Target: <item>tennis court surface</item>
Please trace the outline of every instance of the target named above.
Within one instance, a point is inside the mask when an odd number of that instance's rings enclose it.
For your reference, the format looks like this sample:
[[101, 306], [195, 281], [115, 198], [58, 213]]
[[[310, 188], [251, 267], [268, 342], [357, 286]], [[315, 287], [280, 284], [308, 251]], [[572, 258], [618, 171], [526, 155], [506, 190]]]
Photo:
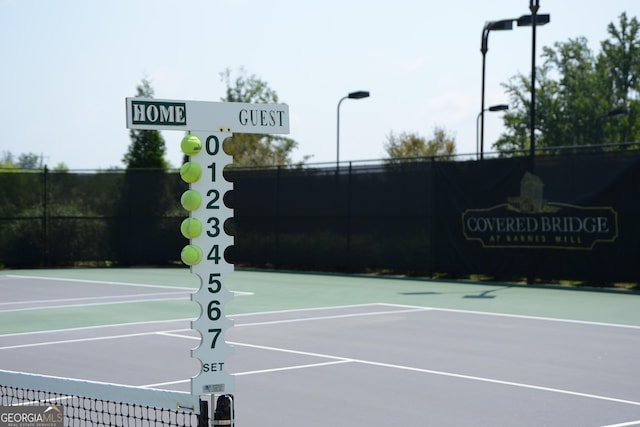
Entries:
[[[237, 271], [224, 282], [237, 295], [226, 312], [235, 322], [226, 337], [236, 350], [226, 363], [236, 378], [235, 421], [237, 426], [444, 426], [605, 427], [640, 426], [640, 295], [462, 282], [332, 275]], [[77, 269], [4, 271], [0, 273], [0, 369], [168, 390], [189, 391], [189, 378], [197, 373], [198, 365], [189, 355], [200, 339], [189, 324], [199, 311], [188, 295], [199, 287], [199, 279], [184, 269]]]

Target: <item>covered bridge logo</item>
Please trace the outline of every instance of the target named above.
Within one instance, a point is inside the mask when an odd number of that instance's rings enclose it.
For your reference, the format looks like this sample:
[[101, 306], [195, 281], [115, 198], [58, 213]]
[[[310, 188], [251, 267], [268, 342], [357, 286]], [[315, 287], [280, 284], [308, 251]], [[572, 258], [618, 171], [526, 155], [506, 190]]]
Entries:
[[507, 202], [485, 209], [468, 209], [462, 213], [462, 228], [466, 240], [480, 242], [484, 248], [543, 248], [585, 250], [591, 250], [599, 242], [614, 242], [618, 236], [618, 214], [612, 207], [588, 207], [548, 201], [543, 198], [543, 183], [540, 178], [526, 171], [520, 183], [520, 195], [516, 197], [508, 197]]

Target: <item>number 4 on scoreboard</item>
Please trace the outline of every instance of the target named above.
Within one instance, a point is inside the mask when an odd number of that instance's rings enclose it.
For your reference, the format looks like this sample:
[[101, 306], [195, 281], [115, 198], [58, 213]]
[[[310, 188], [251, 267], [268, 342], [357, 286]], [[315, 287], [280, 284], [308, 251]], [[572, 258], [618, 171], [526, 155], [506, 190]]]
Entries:
[[219, 250], [219, 246], [220, 245], [217, 244], [213, 245], [207, 256], [207, 260], [212, 260], [217, 264], [218, 264], [220, 259]]

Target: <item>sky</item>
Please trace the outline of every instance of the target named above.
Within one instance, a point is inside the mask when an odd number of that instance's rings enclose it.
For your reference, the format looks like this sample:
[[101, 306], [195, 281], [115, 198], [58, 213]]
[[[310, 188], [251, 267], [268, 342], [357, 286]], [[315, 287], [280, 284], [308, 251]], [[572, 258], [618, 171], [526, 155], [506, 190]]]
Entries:
[[[149, 79], [158, 99], [221, 101], [227, 86], [219, 75], [229, 68], [236, 77], [240, 69], [266, 82], [290, 108], [290, 137], [299, 143], [291, 157], [296, 162], [310, 155], [309, 164], [337, 161], [337, 106], [340, 99], [355, 90], [369, 90], [371, 97], [358, 100], [346, 99], [340, 106], [340, 161], [376, 160], [385, 157], [384, 144], [391, 133], [411, 132], [429, 138], [437, 126], [456, 138], [457, 153], [475, 155], [477, 139], [476, 126], [481, 107], [482, 56], [479, 49], [484, 22], [529, 15], [529, 0], [458, 0], [436, 1], [325, 0], [319, 3], [296, 0], [93, 0], [0, 0], [0, 95], [0, 154], [37, 153], [50, 168], [62, 163], [72, 170], [124, 167], [122, 160], [131, 141], [125, 119], [125, 98], [134, 95], [143, 78]], [[640, 18], [639, 0], [541, 0], [539, 13], [551, 14], [551, 23], [537, 29], [537, 61], [540, 65], [542, 47], [584, 36], [593, 52], [598, 53], [609, 23], [617, 23], [621, 12]], [[491, 31], [486, 59], [486, 107], [510, 102], [502, 85], [518, 74], [530, 75], [532, 28], [515, 26], [512, 31]], [[485, 114], [485, 146], [487, 150], [504, 130], [501, 112]], [[174, 167], [181, 164], [180, 142], [184, 132], [162, 130], [167, 146], [167, 159]]]

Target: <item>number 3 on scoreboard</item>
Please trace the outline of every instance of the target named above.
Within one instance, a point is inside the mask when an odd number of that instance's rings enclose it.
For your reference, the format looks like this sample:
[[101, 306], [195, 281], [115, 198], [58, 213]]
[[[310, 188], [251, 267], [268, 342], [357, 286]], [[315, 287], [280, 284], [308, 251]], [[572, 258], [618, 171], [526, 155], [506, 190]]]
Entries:
[[213, 340], [212, 338], [211, 344], [211, 348], [214, 349], [215, 349], [217, 340], [220, 335], [223, 329], [217, 328], [213, 329], [208, 329], [208, 332], [213, 333], [214, 333]]

